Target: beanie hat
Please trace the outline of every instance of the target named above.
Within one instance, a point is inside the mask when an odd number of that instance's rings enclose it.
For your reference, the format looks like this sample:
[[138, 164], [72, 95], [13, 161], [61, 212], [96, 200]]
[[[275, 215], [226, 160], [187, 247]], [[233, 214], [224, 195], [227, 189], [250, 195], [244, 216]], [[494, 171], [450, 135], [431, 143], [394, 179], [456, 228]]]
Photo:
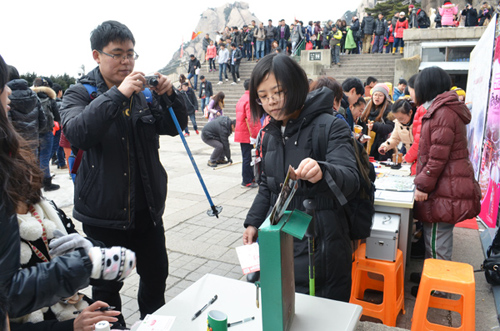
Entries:
[[445, 0], [444, 3], [444, 5], [452, 5], [451, 1], [447, 0]]
[[372, 88], [371, 92], [372, 96], [375, 92], [379, 92], [383, 93], [386, 99], [389, 99], [389, 88], [386, 84], [382, 83], [378, 83]]
[[464, 96], [465, 98], [466, 94], [466, 93], [462, 88], [455, 86], [451, 88], [451, 90], [456, 92], [458, 96]]
[[414, 5], [410, 4], [409, 7], [410, 8], [414, 8]]
[[400, 15], [405, 16], [405, 12], [400, 12]]

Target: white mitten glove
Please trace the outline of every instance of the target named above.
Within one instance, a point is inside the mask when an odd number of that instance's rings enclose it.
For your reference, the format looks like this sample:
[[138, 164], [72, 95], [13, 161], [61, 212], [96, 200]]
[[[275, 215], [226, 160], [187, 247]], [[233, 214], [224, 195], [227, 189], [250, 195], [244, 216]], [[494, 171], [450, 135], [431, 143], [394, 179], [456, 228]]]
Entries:
[[257, 144], [257, 138], [254, 138], [250, 137], [250, 144], [255, 145]]
[[76, 232], [68, 235], [64, 235], [60, 230], [54, 230], [54, 237], [49, 244], [50, 249], [49, 254], [53, 257], [63, 255], [74, 250], [78, 248], [83, 248], [88, 255], [90, 249], [93, 247], [92, 243]]
[[135, 267], [136, 261], [135, 253], [134, 252], [123, 247], [113, 246], [115, 247], [108, 248], [92, 247], [89, 252], [90, 257], [93, 265], [92, 272], [90, 277], [94, 279], [114, 280], [121, 281], [127, 277]]

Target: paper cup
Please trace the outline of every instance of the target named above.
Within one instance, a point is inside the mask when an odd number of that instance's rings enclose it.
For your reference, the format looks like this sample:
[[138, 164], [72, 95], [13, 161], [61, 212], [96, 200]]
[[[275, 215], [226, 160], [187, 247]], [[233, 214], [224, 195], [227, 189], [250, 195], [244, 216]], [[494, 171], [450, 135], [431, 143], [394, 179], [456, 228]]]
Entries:
[[224, 313], [220, 311], [216, 310], [212, 310], [208, 312], [207, 323], [207, 331], [226, 331], [228, 330], [227, 321], [227, 315]]

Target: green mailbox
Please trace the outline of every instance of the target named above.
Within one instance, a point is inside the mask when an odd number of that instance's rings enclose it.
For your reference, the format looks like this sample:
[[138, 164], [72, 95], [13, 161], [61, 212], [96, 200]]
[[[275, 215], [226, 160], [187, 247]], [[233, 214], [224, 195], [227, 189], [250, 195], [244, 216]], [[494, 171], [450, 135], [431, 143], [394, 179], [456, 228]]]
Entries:
[[312, 217], [304, 212], [297, 210], [292, 211], [286, 211], [277, 225], [271, 225], [268, 217], [259, 229], [260, 278], [262, 311], [263, 331], [281, 331], [290, 330], [295, 313], [295, 290], [294, 267], [293, 237], [303, 239]]

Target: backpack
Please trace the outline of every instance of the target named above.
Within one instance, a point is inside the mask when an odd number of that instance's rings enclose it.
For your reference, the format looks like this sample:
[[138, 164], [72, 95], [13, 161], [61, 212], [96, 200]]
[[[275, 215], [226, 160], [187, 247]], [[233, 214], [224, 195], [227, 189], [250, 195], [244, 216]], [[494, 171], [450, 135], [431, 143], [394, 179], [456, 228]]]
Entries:
[[[370, 236], [373, 216], [375, 212], [374, 205], [374, 199], [375, 187], [374, 182], [376, 177], [373, 165], [369, 162], [369, 158], [362, 144], [353, 136], [351, 140], [354, 149], [357, 166], [360, 176], [360, 186], [354, 197], [348, 201], [333, 180], [328, 172], [325, 172], [325, 179], [342, 207], [347, 217], [349, 226], [351, 240], [365, 239]], [[322, 161], [326, 159], [327, 137], [330, 130], [331, 126], [335, 119], [327, 114], [322, 114], [317, 118], [318, 129], [313, 130], [313, 152], [315, 157]], [[334, 117], [347, 122], [341, 114], [335, 113]]]
[[41, 99], [40, 100], [42, 110], [47, 121], [46, 127], [38, 132], [42, 133], [46, 133], [53, 130], [54, 124], [54, 116], [52, 112], [52, 103], [51, 105], [52, 100], [48, 96], [47, 98]]

